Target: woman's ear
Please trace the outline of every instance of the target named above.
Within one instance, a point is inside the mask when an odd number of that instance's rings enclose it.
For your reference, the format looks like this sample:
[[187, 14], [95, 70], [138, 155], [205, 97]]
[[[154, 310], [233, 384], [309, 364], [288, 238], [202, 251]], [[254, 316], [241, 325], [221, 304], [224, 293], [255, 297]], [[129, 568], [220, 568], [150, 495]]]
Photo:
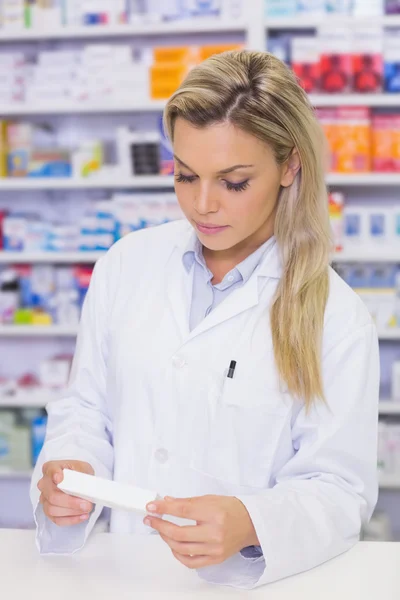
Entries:
[[281, 180], [281, 186], [285, 187], [289, 187], [293, 182], [297, 174], [301, 167], [300, 159], [299, 154], [296, 148], [294, 148], [290, 156], [284, 165], [283, 168]]

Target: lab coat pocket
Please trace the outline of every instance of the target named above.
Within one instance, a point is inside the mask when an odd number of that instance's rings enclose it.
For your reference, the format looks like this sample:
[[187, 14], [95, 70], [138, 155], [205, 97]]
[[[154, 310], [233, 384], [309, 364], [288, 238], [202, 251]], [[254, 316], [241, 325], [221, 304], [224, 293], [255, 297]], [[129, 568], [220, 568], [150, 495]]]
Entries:
[[268, 488], [271, 473], [271, 469], [284, 429], [287, 425], [290, 406], [288, 395], [276, 385], [269, 385], [266, 381], [255, 380], [251, 377], [235, 377], [231, 379], [226, 377], [221, 385], [216, 386], [214, 395], [209, 395], [207, 437], [197, 456], [197, 468], [213, 477], [232, 484], [256, 488]]

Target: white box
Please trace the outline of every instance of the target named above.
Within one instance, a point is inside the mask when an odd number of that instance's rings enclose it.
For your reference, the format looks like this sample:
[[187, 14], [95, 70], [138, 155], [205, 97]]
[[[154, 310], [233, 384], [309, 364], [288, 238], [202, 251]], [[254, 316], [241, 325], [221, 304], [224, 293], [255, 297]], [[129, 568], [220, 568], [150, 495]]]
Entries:
[[146, 514], [146, 505], [158, 498], [157, 493], [132, 486], [73, 471], [65, 468], [63, 481], [57, 487], [69, 495], [75, 496], [106, 507], [140, 512]]

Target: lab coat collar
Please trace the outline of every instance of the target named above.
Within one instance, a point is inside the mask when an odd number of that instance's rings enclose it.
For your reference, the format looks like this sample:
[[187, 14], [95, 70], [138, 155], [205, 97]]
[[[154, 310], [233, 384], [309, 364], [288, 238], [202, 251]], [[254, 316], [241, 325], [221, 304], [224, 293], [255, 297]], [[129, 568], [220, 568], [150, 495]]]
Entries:
[[193, 265], [189, 275], [184, 266], [182, 258], [187, 246], [190, 235], [196, 235], [190, 225], [190, 229], [178, 241], [167, 267], [167, 296], [173, 312], [183, 343], [187, 342], [198, 335], [227, 320], [257, 305], [259, 301], [260, 288], [266, 283], [267, 278], [279, 279], [282, 271], [280, 258], [277, 243], [272, 244], [266, 251], [262, 261], [246, 284], [231, 294], [206, 317], [202, 320], [200, 324], [190, 332], [189, 323], [194, 267]]
[[[269, 247], [267, 249], [256, 271], [258, 277], [267, 277], [275, 279], [280, 279], [283, 272], [281, 254], [275, 238], [274, 239], [274, 243]], [[188, 249], [195, 247], [195, 243], [197, 238], [196, 234], [192, 226], [187, 222], [187, 229], [184, 233], [181, 238], [177, 240], [176, 246], [181, 256], [181, 260], [183, 261], [183, 255]]]

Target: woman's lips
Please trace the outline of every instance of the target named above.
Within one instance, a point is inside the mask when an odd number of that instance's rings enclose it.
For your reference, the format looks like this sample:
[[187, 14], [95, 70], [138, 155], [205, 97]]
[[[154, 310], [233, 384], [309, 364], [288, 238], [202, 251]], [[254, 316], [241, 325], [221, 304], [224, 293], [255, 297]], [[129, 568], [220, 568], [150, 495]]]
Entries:
[[204, 234], [209, 235], [214, 235], [220, 233], [228, 228], [228, 226], [227, 226], [206, 225], [202, 224], [196, 223], [196, 226], [199, 231]]

